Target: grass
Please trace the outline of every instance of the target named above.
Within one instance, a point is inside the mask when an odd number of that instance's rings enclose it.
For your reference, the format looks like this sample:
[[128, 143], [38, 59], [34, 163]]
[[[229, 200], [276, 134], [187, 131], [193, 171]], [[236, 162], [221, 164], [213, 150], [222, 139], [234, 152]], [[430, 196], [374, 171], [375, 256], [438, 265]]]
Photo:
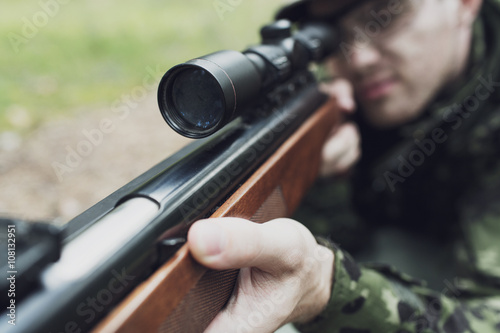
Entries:
[[[206, 1], [196, 0], [169, 1], [151, 0], [138, 1], [124, 0], [99, 1], [95, 0], [57, 2], [62, 0], [26, 1], [5, 3], [0, 14], [0, 68], [0, 131], [8, 130], [23, 133], [28, 132], [39, 124], [55, 117], [68, 117], [83, 110], [108, 108], [123, 94], [142, 84], [143, 78], [148, 74], [146, 67], [158, 68], [163, 72], [174, 65], [192, 58], [222, 49], [242, 50], [249, 45], [259, 42], [258, 32], [261, 25], [271, 21], [273, 13], [284, 1], [244, 0], [220, 17], [214, 7], [214, 3], [230, 4], [227, 0]], [[53, 5], [43, 9], [42, 3]]]

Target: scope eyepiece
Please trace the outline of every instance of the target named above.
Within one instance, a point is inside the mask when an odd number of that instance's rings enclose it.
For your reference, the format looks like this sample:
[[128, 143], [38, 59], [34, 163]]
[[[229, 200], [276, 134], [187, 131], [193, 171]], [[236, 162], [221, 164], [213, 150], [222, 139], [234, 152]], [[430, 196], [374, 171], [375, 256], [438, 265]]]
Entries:
[[254, 65], [245, 55], [236, 51], [221, 51], [204, 57], [192, 60], [174, 67], [165, 74], [160, 83], [158, 91], [158, 100], [161, 113], [168, 124], [176, 131], [182, 135], [192, 138], [202, 138], [213, 134], [239, 115], [238, 105], [245, 105], [251, 98], [257, 94], [261, 86], [261, 77]]

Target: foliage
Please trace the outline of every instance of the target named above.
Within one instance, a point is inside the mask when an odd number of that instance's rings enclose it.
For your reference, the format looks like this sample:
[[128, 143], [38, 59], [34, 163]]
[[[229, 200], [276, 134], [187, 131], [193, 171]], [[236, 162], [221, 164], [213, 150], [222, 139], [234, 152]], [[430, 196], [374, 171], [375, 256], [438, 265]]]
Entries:
[[[116, 1], [25, 0], [20, 2], [9, 1], [3, 4], [3, 9], [0, 13], [0, 43], [2, 51], [0, 55], [0, 130], [28, 131], [41, 122], [54, 117], [69, 116], [79, 112], [110, 107], [124, 93], [140, 85], [147, 72], [146, 67], [159, 68], [163, 71], [180, 62], [221, 49], [241, 50], [250, 44], [258, 42], [258, 31], [261, 26], [272, 19], [272, 15], [281, 3], [260, 0], [244, 1], [227, 0], [205, 1], [198, 0], [168, 1], [151, 0], [137, 1], [126, 0]], [[226, 4], [228, 10], [221, 14], [213, 7], [218, 3]]]

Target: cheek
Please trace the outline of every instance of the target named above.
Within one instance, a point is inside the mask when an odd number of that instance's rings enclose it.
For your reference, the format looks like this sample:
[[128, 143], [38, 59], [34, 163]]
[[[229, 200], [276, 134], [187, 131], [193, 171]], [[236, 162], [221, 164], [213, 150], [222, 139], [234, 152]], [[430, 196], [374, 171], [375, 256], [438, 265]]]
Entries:
[[452, 47], [449, 40], [442, 31], [440, 32], [423, 30], [425, 31], [417, 31], [405, 39], [401, 39], [390, 46], [387, 56], [395, 71], [402, 81], [408, 90], [408, 94], [414, 95], [417, 98], [430, 99], [444, 82], [447, 76], [448, 69], [452, 62], [449, 52]]
[[456, 27], [450, 22], [436, 18], [429, 17], [426, 21], [415, 22], [415, 24], [395, 38], [388, 46], [389, 54], [393, 56], [400, 72], [404, 75], [406, 80], [419, 82], [423, 85], [431, 85], [442, 84], [454, 62], [454, 56], [457, 52], [457, 44], [455, 39], [456, 33]]

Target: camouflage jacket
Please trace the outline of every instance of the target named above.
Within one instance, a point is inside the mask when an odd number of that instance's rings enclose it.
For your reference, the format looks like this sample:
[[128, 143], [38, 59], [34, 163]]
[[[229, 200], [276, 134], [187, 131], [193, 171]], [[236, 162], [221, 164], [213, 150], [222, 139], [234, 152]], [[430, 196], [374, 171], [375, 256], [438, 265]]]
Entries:
[[[341, 246], [331, 245], [336, 255], [331, 299], [326, 309], [314, 320], [306, 325], [296, 325], [303, 332], [375, 333], [445, 332], [500, 332], [500, 36], [500, 5], [497, 0], [487, 0], [476, 24], [467, 80], [451, 92], [443, 92], [419, 120], [393, 131], [376, 131], [360, 121], [363, 157], [349, 181], [335, 180], [335, 187], [319, 183], [296, 217], [315, 233], [327, 236]], [[436, 290], [390, 266], [378, 264], [358, 264], [345, 249], [352, 251], [355, 258], [358, 245], [368, 242], [372, 229], [392, 224], [443, 242], [443, 252], [445, 247], [453, 250], [457, 273], [448, 287]]]

